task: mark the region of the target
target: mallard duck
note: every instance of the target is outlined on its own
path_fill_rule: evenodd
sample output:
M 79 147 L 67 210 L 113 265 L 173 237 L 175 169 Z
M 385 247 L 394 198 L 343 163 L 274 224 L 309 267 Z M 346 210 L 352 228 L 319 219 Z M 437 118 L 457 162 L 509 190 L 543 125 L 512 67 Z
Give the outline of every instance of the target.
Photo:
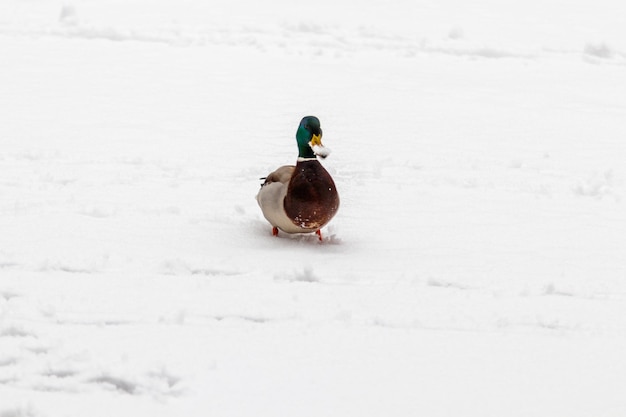
M 328 223 L 337 212 L 339 205 L 339 197 L 332 177 L 317 159 L 317 155 L 325 159 L 329 152 L 321 143 L 322 133 L 319 118 L 312 116 L 308 116 L 303 118 L 299 125 L 296 135 L 297 144 L 299 153 L 296 165 L 287 165 L 279 168 L 265 177 L 256 198 L 264 216 L 273 227 L 272 234 L 277 237 L 279 229 L 284 232 L 293 234 L 298 233 L 310 233 L 315 232 L 322 241 L 320 229 Z

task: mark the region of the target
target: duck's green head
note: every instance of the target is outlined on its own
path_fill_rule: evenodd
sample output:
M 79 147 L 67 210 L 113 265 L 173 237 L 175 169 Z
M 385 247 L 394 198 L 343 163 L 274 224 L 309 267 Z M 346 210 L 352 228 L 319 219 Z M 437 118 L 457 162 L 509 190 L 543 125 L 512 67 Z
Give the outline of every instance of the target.
M 316 154 L 325 158 L 329 152 L 325 152 L 321 141 L 322 135 L 322 130 L 320 126 L 320 122 L 318 118 L 314 116 L 306 116 L 301 121 L 297 131 L 296 136 L 299 152 L 299 157 L 304 158 L 315 158 Z

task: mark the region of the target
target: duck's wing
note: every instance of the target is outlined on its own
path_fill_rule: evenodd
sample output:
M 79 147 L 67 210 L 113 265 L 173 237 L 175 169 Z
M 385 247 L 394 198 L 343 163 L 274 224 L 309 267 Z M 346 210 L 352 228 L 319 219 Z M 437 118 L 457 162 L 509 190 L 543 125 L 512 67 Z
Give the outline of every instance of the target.
M 261 179 L 265 180 L 262 186 L 275 182 L 279 182 L 284 184 L 288 184 L 292 176 L 296 166 L 291 165 L 287 165 L 279 168 L 271 173 L 266 177 Z

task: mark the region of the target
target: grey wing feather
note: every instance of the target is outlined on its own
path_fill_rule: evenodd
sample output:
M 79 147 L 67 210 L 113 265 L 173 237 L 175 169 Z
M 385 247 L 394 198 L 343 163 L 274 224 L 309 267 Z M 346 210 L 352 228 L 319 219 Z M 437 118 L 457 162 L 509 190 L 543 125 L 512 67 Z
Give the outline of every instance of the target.
M 295 166 L 291 165 L 287 165 L 281 167 L 274 171 L 264 178 L 265 180 L 262 185 L 264 185 L 275 182 L 280 182 L 285 184 L 289 183 L 295 169 Z

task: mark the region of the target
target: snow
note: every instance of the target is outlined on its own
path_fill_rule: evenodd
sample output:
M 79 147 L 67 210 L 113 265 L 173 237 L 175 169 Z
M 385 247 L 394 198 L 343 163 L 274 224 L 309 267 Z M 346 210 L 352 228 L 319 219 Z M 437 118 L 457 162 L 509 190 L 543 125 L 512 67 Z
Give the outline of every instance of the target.
M 314 145 L 310 147 L 312 148 L 312 149 L 315 154 L 316 155 L 323 159 L 327 158 L 330 154 L 331 152 L 330 148 L 329 148 L 325 146 Z
M 623 388 L 626 382 L 626 209 L 626 124 L 626 45 L 625 6 L 611 1 L 540 2 L 375 0 L 361 4 L 346 1 L 292 2 L 131 0 L 58 2 L 6 0 L 0 3 L 0 173 L 0 417 L 275 415 L 320 416 L 623 416 L 626 412 Z M 316 235 L 273 236 L 254 199 L 263 175 L 296 159 L 295 131 L 302 115 L 317 115 L 334 154 L 321 162 L 334 177 L 342 207 L 318 241 Z

